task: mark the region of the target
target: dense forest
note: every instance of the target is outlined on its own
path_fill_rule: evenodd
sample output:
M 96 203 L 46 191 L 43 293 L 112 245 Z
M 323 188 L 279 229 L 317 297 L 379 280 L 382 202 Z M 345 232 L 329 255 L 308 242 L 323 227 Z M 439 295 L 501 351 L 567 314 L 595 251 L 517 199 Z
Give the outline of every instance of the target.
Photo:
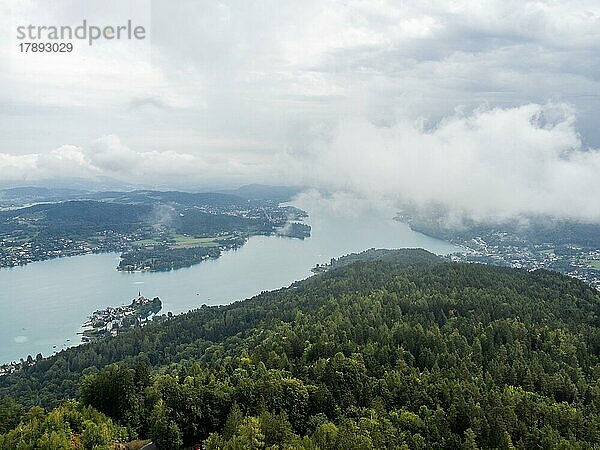
M 207 258 L 215 258 L 219 256 L 221 252 L 219 247 L 206 247 L 200 246 L 196 247 L 172 249 L 165 245 L 155 245 L 151 249 L 141 248 L 122 253 L 120 262 L 117 269 L 125 271 L 130 270 L 139 270 L 145 267 L 149 267 L 154 271 L 168 270 L 191 266 Z M 239 247 L 244 243 L 244 239 L 239 238 L 234 241 Z
M 361 449 L 590 448 L 600 444 L 600 294 L 584 283 L 543 269 L 532 272 L 499 267 L 445 262 L 420 249 L 380 253 L 384 259 L 376 259 L 372 250 L 365 262 L 354 254 L 348 264 L 285 288 L 222 307 L 206 307 L 121 334 L 115 338 L 67 350 L 17 373 L 0 378 L 0 449 L 29 448 L 112 448 L 108 442 L 150 438 L 162 449 L 175 449 L 201 442 L 209 449 Z M 52 438 L 62 446 L 44 444 Z

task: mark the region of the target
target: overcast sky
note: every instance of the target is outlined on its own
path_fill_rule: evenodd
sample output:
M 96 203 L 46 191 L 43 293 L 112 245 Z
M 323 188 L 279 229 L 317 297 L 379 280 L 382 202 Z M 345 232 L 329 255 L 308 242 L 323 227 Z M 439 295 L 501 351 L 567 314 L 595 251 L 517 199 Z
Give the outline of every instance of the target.
M 191 188 L 252 182 L 298 184 L 353 191 L 366 196 L 441 202 L 476 215 L 507 215 L 534 212 L 600 220 L 600 127 L 600 4 L 597 0 L 517 1 L 326 1 L 210 1 L 4 0 L 0 9 L 0 151 L 0 181 L 24 185 L 36 180 L 69 177 L 112 178 L 126 183 Z M 80 25 L 84 19 L 97 26 L 122 25 L 129 20 L 148 29 L 145 41 L 75 42 L 72 54 L 20 54 L 15 27 L 23 25 Z

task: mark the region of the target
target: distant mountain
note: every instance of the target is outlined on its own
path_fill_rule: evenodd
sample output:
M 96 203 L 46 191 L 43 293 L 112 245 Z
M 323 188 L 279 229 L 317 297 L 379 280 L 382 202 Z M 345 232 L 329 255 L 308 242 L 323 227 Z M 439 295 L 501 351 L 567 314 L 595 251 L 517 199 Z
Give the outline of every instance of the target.
M 26 187 L 20 187 L 0 189 L 0 208 L 15 208 L 29 205 L 37 203 L 46 203 L 82 199 L 89 195 L 89 191 L 65 188 L 53 188 L 28 186 Z
M 60 187 L 34 186 L 15 187 L 0 189 L 0 207 L 15 207 L 37 203 L 87 199 L 128 203 L 149 203 L 160 202 L 167 203 L 172 202 L 185 206 L 200 203 L 216 203 L 242 206 L 249 201 L 268 201 L 277 203 L 286 202 L 290 200 L 304 189 L 300 187 L 249 185 L 238 188 L 217 191 L 197 192 L 192 192 L 173 190 L 133 189 L 84 189 Z
M 127 190 L 136 188 L 135 186 L 109 177 L 102 176 L 93 179 L 77 177 L 47 179 L 19 181 L 15 180 L 5 181 L 0 181 L 0 189 L 20 187 L 35 187 L 46 188 L 51 190 L 56 189 L 68 189 L 88 191 L 109 190 L 107 189 L 118 190 Z
M 213 192 L 199 193 L 176 191 L 136 190 L 132 191 L 106 191 L 96 192 L 88 194 L 89 199 L 126 203 L 175 203 L 182 206 L 192 206 L 200 204 L 208 204 L 221 207 L 224 206 L 237 206 L 242 207 L 249 204 L 249 200 L 245 198 L 232 194 Z
M 297 186 L 275 186 L 256 184 L 248 184 L 235 189 L 220 190 L 220 192 L 236 195 L 247 199 L 258 200 L 270 200 L 280 202 L 285 202 L 289 201 L 298 194 L 307 189 L 307 187 Z
M 82 190 L 63 188 L 52 188 L 29 186 L 27 187 L 21 187 L 9 188 L 0 190 L 0 195 L 4 198 L 19 198 L 28 196 L 35 197 L 40 197 L 80 195 L 86 192 Z
M 192 192 L 173 190 L 165 190 L 120 188 L 116 189 L 113 183 L 74 182 L 64 183 L 67 187 L 55 186 L 46 184 L 15 187 L 8 187 L 0 190 L 0 208 L 17 207 L 33 204 L 73 200 L 97 200 L 130 203 L 150 203 L 159 202 L 166 203 L 173 202 L 183 206 L 201 203 L 216 203 L 242 206 L 248 201 L 265 201 L 277 203 L 287 202 L 306 188 L 291 186 L 248 185 L 233 189 L 201 192 Z

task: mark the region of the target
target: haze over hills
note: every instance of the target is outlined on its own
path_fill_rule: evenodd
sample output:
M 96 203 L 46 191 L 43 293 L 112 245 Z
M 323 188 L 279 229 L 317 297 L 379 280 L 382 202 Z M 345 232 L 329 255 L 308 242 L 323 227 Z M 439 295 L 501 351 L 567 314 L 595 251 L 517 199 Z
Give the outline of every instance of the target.
M 249 185 L 245 185 L 238 188 L 222 190 L 218 192 L 228 193 L 252 200 L 267 200 L 279 202 L 285 202 L 289 201 L 302 192 L 309 189 L 307 186 L 276 186 L 256 184 L 251 184 Z
M 417 208 L 412 205 L 407 205 L 397 214 L 396 219 L 406 223 L 414 230 L 461 246 L 463 250 L 455 253 L 451 259 L 469 262 L 475 262 L 522 268 L 530 270 L 541 268 L 553 270 L 581 279 L 600 290 L 600 224 L 593 221 L 563 218 L 544 215 L 522 215 L 510 218 L 478 221 L 470 219 L 440 205 L 431 205 L 427 208 Z
M 52 187 L 51 184 L 43 184 L 0 189 L 0 207 L 16 207 L 28 205 L 33 203 L 88 199 L 99 200 L 130 200 L 140 202 L 148 199 L 143 197 L 153 193 L 156 200 L 181 202 L 184 196 L 188 195 L 188 201 L 192 199 L 201 200 L 200 194 L 204 194 L 206 199 L 210 194 L 226 194 L 248 200 L 280 202 L 290 201 L 294 196 L 309 188 L 292 186 L 246 185 L 235 188 L 216 190 L 203 190 L 185 191 L 150 189 L 143 189 L 139 187 L 127 189 L 106 188 L 102 189 L 90 184 L 83 188 Z M 219 195 L 213 195 L 214 199 Z
M 366 261 L 354 254 L 350 263 L 285 288 L 230 305 L 204 308 L 129 331 L 110 340 L 70 349 L 12 375 L 0 377 L 0 392 L 28 405 L 55 405 L 68 397 L 78 396 L 80 402 L 94 406 L 134 433 L 150 437 L 165 449 L 206 440 L 207 449 L 225 448 L 254 438 L 259 446 L 292 445 L 298 448 L 465 448 L 542 447 L 588 448 L 599 443 L 600 403 L 597 397 L 596 374 L 600 366 L 600 295 L 578 280 L 543 270 L 533 272 L 473 264 L 449 263 L 421 249 L 365 253 Z M 22 419 L 27 431 L 10 431 L 0 437 L 0 448 L 8 448 L 20 439 L 41 439 L 48 425 L 31 426 L 31 416 L 24 416 L 12 402 L 11 411 L 2 418 L 5 431 Z M 75 425 L 65 425 L 67 438 L 80 432 Z
M 251 235 L 274 234 L 303 238 L 310 236 L 310 226 L 299 222 L 307 216 L 306 212 L 291 206 L 279 206 L 279 200 L 243 198 L 235 195 L 222 193 L 197 193 L 147 190 L 90 192 L 33 188 L 20 188 L 0 191 L 0 200 L 12 205 L 34 204 L 17 208 L 12 207 L 0 212 L 0 267 L 21 265 L 57 257 L 115 251 L 123 253 L 119 270 L 167 270 L 190 266 L 205 259 L 218 257 L 222 250 L 240 247 Z
M 342 215 L 350 212 L 359 204 L 369 200 L 310 190 L 305 187 L 257 185 L 248 185 L 216 192 L 195 192 L 144 190 L 116 191 L 112 190 L 90 191 L 33 187 L 16 188 L 0 190 L 0 205 L 12 210 L 29 205 L 78 201 L 81 208 L 97 205 L 101 219 L 93 226 L 95 233 L 112 233 L 110 239 L 100 236 L 83 236 L 69 225 L 58 238 L 61 242 L 31 241 L 33 235 L 21 229 L 21 223 L 13 220 L 23 215 L 24 223 L 35 224 L 34 230 L 45 223 L 36 216 L 25 219 L 32 213 L 55 211 L 54 218 L 58 219 L 63 209 L 70 209 L 69 217 L 74 220 L 86 219 L 71 215 L 77 203 L 49 206 L 36 206 L 17 212 L 0 212 L 5 245 L 0 251 L 5 255 L 0 265 L 14 265 L 61 255 L 74 255 L 88 252 L 113 251 L 128 252 L 122 268 L 162 270 L 188 266 L 205 258 L 219 256 L 214 250 L 201 249 L 197 239 L 215 238 L 207 247 L 237 248 L 249 235 L 275 232 L 301 238 L 309 236 L 309 228 L 297 222 L 304 214 L 290 207 L 279 207 L 278 203 L 313 195 L 332 204 Z M 579 278 L 600 288 L 600 225 L 593 222 L 549 216 L 527 215 L 503 219 L 475 220 L 441 204 L 419 207 L 414 204 L 405 204 L 398 208 L 388 204 L 389 214 L 406 223 L 414 230 L 464 247 L 465 251 L 456 253 L 453 258 L 457 260 L 495 264 L 532 269 L 547 268 Z M 112 214 L 120 221 L 137 209 L 137 224 L 126 225 L 128 236 L 121 235 L 124 230 L 103 222 Z M 148 251 L 135 250 L 136 243 L 160 246 Z M 195 247 L 197 250 L 180 249 L 173 251 L 168 245 Z M 195 226 L 188 226 L 192 216 L 198 215 Z M 147 263 L 154 258 L 161 261 L 157 264 Z M 36 249 L 21 247 L 33 243 Z M 20 235 L 12 235 L 15 226 Z M 218 234 L 230 237 L 223 241 Z

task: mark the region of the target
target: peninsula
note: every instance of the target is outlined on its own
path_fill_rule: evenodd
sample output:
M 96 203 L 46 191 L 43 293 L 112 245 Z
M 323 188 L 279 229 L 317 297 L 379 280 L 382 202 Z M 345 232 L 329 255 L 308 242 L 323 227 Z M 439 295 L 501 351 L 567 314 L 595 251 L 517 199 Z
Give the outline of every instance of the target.
M 146 298 L 139 292 L 137 298 L 134 298 L 130 304 L 117 307 L 108 307 L 104 309 L 95 311 L 83 325 L 82 340 L 84 343 L 106 338 L 111 336 L 115 336 L 119 333 L 138 325 L 142 325 L 149 320 L 162 309 L 162 303 L 158 296 L 151 299 Z

